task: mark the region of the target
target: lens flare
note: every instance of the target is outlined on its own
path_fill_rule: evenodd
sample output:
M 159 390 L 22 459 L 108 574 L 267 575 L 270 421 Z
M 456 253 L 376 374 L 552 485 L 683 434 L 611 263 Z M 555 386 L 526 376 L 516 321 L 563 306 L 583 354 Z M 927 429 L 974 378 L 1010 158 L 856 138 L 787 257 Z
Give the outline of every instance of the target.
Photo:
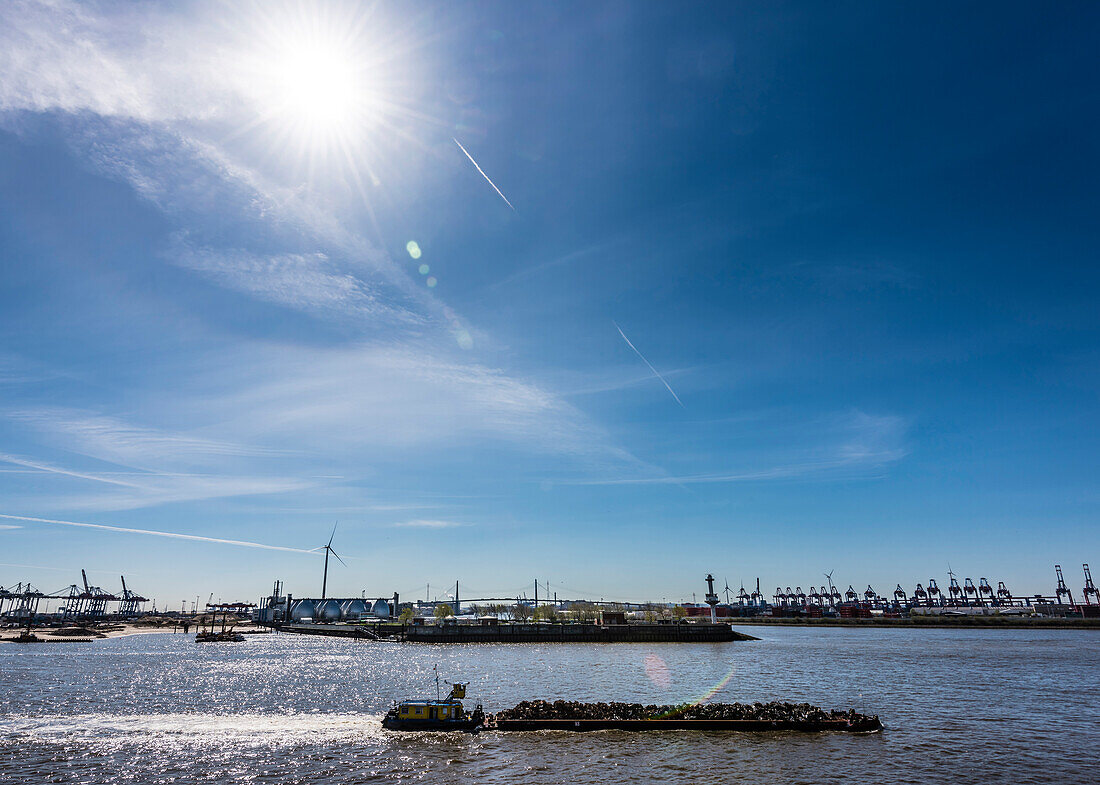
M 732 665 L 730 671 L 718 682 L 701 695 L 689 700 L 674 710 L 660 714 L 656 718 L 666 718 L 673 717 L 684 710 L 707 702 L 726 687 L 732 679 L 737 667 Z M 650 654 L 645 659 L 645 668 L 647 676 L 658 686 L 665 688 L 658 680 L 663 675 L 671 684 L 671 675 L 666 665 L 658 656 Z
M 650 654 L 645 657 L 644 664 L 645 672 L 647 676 L 653 684 L 661 689 L 668 689 L 671 683 L 671 677 L 670 672 L 664 660 L 655 654 Z

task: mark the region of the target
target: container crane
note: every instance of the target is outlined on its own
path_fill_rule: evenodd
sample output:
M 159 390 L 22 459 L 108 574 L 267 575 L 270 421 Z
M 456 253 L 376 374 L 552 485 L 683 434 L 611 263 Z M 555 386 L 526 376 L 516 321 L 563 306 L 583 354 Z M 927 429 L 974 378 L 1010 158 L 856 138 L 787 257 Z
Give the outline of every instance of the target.
M 928 594 L 921 583 L 917 583 L 914 595 L 915 602 L 918 606 L 928 604 Z
M 906 604 L 908 600 L 908 596 L 899 583 L 894 591 L 894 596 L 895 606 L 900 607 Z
M 864 592 L 864 596 L 867 603 L 871 605 L 875 604 L 878 597 L 877 593 L 869 583 L 867 588 Z
M 1058 604 L 1062 604 L 1062 598 L 1063 596 L 1067 597 L 1070 605 L 1073 605 L 1072 593 L 1068 588 L 1065 583 L 1060 565 L 1055 565 L 1057 580 L 1056 596 Z
M 966 601 L 969 606 L 972 600 L 975 605 L 981 604 L 977 588 L 971 578 L 964 578 L 964 592 L 966 596 Z
M 983 601 L 988 600 L 990 604 L 993 604 L 994 598 L 994 592 L 992 587 L 985 577 L 980 578 L 978 588 L 979 596 Z
M 1085 585 L 1083 591 L 1085 603 L 1091 605 L 1091 598 L 1095 598 L 1100 605 L 1100 592 L 1094 584 L 1088 564 L 1086 562 L 1083 567 L 1085 578 Z
M 948 593 L 950 597 L 950 603 L 953 605 L 960 605 L 963 599 L 963 591 L 953 573 L 949 567 L 949 580 L 950 580 Z
M 933 578 L 928 579 L 928 586 L 927 590 L 930 604 L 944 605 L 944 596 L 938 585 L 937 581 Z
M 148 600 L 129 589 L 126 585 L 124 576 L 120 576 L 123 591 L 120 599 L 119 612 L 120 616 L 136 616 L 141 610 L 140 605 Z
M 755 604 L 753 598 L 746 591 L 742 583 L 740 587 L 740 590 L 737 596 L 738 598 L 739 605 L 743 607 L 750 604 Z

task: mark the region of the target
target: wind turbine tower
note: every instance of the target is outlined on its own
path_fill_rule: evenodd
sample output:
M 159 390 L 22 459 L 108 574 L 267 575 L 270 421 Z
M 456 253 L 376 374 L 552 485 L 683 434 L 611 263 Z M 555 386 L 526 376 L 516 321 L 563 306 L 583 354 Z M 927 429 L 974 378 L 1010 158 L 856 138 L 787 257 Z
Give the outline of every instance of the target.
M 331 546 L 338 522 L 334 526 L 328 542 L 322 549 L 325 551 L 325 556 L 321 600 L 325 599 L 327 592 L 327 576 L 329 561 L 329 555 L 335 556 L 342 565 L 347 566 Z

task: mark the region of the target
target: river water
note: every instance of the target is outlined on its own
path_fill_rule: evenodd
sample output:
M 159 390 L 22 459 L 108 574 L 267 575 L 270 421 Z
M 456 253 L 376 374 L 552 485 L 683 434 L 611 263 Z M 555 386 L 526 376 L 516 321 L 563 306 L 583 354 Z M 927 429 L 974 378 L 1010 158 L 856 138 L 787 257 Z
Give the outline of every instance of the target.
M 258 635 L 241 644 L 195 644 L 192 636 L 157 633 L 101 641 L 37 646 L 0 645 L 0 783 L 359 783 L 380 781 L 514 783 L 628 782 L 819 783 L 842 780 L 865 783 L 1084 783 L 1097 781 L 1100 768 L 1100 631 L 808 628 L 750 628 L 762 641 L 724 644 L 482 645 L 435 646 L 286 635 Z M 399 734 L 381 730 L 379 720 L 393 698 L 435 695 L 434 668 L 445 678 L 471 681 L 468 698 L 480 699 L 489 712 L 533 698 L 654 703 L 792 700 L 880 714 L 887 730 L 875 735 L 770 733 L 756 734 L 669 732 L 651 733 Z

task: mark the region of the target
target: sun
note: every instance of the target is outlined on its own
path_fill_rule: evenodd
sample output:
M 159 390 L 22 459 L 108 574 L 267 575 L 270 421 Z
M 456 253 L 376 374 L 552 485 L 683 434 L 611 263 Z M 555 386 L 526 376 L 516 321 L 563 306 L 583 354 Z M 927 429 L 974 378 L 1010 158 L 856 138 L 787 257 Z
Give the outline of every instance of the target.
M 254 35 L 242 59 L 243 93 L 254 117 L 248 130 L 261 127 L 277 146 L 291 146 L 310 156 L 349 146 L 386 120 L 396 103 L 386 99 L 386 85 L 392 81 L 392 58 L 371 34 L 374 30 L 365 23 L 366 17 L 353 11 L 334 12 L 331 6 L 296 6 L 291 10 L 263 14 L 253 29 Z
M 293 133 L 302 135 L 315 142 L 324 142 L 326 138 L 345 135 L 370 123 L 373 100 L 369 73 L 353 52 L 345 50 L 338 41 L 303 41 L 290 46 L 272 65 L 269 81 L 271 110 L 274 121 L 286 124 Z
M 286 63 L 278 69 L 277 75 L 283 94 L 283 109 L 288 115 L 297 116 L 322 127 L 346 123 L 356 115 L 361 107 L 365 86 L 353 59 L 349 53 L 335 51 L 315 44 L 300 47 L 287 53 Z

